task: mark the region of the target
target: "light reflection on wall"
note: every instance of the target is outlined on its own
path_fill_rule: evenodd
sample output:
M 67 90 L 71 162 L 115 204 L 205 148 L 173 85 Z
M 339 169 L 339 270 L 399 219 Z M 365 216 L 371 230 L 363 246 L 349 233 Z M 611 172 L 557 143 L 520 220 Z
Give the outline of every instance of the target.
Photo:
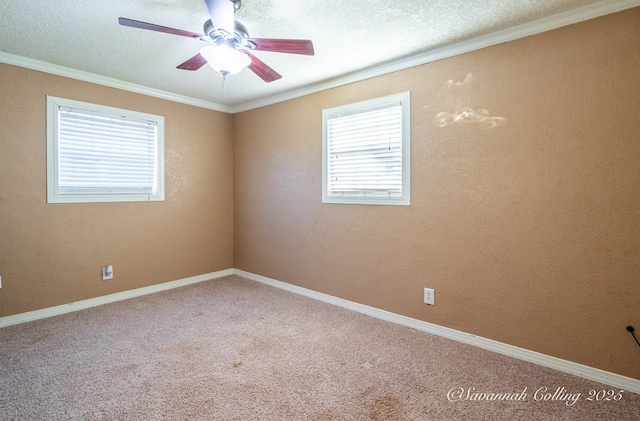
M 477 85 L 477 80 L 470 72 L 463 81 L 457 82 L 449 79 L 441 90 L 441 102 L 445 107 L 445 111 L 439 112 L 434 119 L 434 123 L 439 127 L 444 127 L 456 124 L 474 124 L 483 129 L 493 128 L 506 123 L 507 119 L 503 117 L 492 116 L 489 110 L 481 107 L 474 103 L 475 99 L 482 94 Z

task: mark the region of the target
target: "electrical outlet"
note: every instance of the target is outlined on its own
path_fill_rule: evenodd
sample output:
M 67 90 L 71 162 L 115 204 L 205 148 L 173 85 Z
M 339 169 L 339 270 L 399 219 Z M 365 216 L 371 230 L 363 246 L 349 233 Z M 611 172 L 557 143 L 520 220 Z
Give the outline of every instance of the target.
M 435 305 L 434 289 L 428 288 L 424 288 L 424 303 L 430 305 Z
M 113 274 L 113 269 L 112 265 L 108 265 L 103 267 L 102 268 L 102 280 L 108 280 L 113 279 L 114 275 Z
M 2 278 L 0 274 L 0 290 L 2 287 Z

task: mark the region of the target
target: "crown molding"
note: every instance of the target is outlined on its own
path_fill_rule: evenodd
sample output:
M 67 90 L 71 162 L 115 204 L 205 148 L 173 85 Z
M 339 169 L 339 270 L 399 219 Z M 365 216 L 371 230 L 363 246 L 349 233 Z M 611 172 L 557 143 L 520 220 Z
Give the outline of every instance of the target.
M 366 69 L 305 87 L 233 107 L 232 114 L 271 105 L 311 94 L 403 70 L 508 42 L 549 31 L 581 22 L 640 6 L 640 0 L 607 0 L 603 1 L 516 26 L 472 39 L 439 48 L 409 57 Z
M 377 77 L 448 58 L 563 27 L 640 6 L 640 0 L 606 0 L 503 30 L 422 53 L 331 79 L 235 106 L 228 106 L 177 94 L 91 73 L 15 55 L 0 51 L 0 63 L 4 63 L 110 87 L 207 109 L 233 114 L 267 106 L 353 83 Z
M 82 81 L 123 90 L 149 96 L 203 108 L 228 113 L 233 113 L 233 108 L 227 106 L 169 92 L 104 76 L 99 75 L 33 59 L 15 55 L 0 51 L 0 63 L 3 63 Z

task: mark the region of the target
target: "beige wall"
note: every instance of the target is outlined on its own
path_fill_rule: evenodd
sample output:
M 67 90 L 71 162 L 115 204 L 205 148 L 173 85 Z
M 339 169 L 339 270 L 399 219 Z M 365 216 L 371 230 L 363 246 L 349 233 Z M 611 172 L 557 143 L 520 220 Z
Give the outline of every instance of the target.
M 0 64 L 0 231 L 0 271 L 3 287 L 0 291 L 0 317 L 48 307 L 229 268 L 233 265 L 232 116 L 225 114 L 11 66 Z M 165 116 L 165 202 L 142 203 L 46 204 L 46 94 Z M 113 264 L 115 277 L 112 281 L 101 281 L 101 266 Z
M 640 330 L 640 170 L 639 78 L 640 8 L 618 14 L 234 116 L 0 64 L 0 256 L 0 317 L 234 267 L 434 323 L 639 379 L 638 349 L 624 328 L 632 323 Z M 45 95 L 59 96 L 166 116 L 166 201 L 148 203 L 46 204 Z M 321 109 L 407 90 L 411 91 L 412 123 L 412 203 L 410 207 L 321 205 Z M 439 124 L 436 114 L 458 112 L 466 107 L 490 112 L 496 127 L 478 123 Z M 422 287 L 436 288 L 436 307 L 422 305 Z M 114 264 L 115 280 L 100 281 L 100 266 Z
M 640 7 L 625 12 L 415 68 L 236 115 L 234 119 L 234 263 L 234 267 L 343 298 L 583 364 L 640 379 L 639 350 L 624 327 L 632 323 L 640 330 L 640 119 L 637 114 L 640 95 Z M 411 90 L 411 207 L 362 206 L 321 204 L 321 109 L 404 91 Z M 438 113 L 459 111 L 465 107 L 488 110 L 497 126 L 468 122 L 440 126 L 435 118 Z M 436 306 L 422 304 L 422 287 L 435 287 Z

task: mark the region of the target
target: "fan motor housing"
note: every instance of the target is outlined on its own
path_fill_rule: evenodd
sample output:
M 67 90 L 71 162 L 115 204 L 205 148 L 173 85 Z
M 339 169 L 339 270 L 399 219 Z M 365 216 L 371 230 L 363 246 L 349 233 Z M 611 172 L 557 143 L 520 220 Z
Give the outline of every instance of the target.
M 229 34 L 225 31 L 220 31 L 219 29 L 215 28 L 211 20 L 209 18 L 204 24 L 203 30 L 206 35 L 213 40 L 221 37 L 226 38 L 233 34 Z M 237 21 L 234 21 L 234 32 L 233 37 L 241 42 L 249 37 L 248 31 L 246 27 L 241 23 Z

